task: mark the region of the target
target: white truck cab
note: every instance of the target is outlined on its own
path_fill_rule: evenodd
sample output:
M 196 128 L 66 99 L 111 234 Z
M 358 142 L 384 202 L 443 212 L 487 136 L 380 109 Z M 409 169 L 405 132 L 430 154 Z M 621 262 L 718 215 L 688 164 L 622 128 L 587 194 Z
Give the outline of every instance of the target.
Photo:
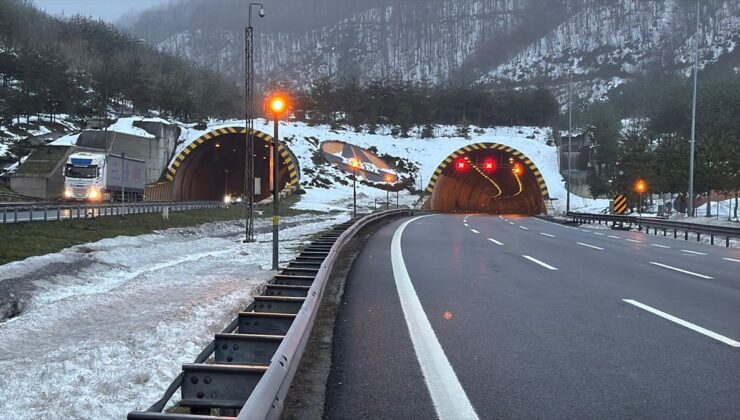
M 64 197 L 69 200 L 86 201 L 102 201 L 103 199 L 110 200 L 109 194 L 105 192 L 106 181 L 105 179 L 107 171 L 105 170 L 106 160 L 105 154 L 101 153 L 94 153 L 81 152 L 74 153 L 69 156 L 65 165 L 64 172 L 65 179 L 64 184 Z

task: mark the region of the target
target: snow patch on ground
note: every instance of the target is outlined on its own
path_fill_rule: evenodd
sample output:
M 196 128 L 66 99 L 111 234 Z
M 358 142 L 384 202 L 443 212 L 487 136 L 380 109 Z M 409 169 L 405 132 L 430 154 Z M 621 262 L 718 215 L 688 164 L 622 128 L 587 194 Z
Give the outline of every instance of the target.
M 123 418 L 130 411 L 144 409 L 160 398 L 164 390 L 181 370 L 181 364 L 191 362 L 201 350 L 252 298 L 254 289 L 272 277 L 269 265 L 271 249 L 270 234 L 258 234 L 256 243 L 242 244 L 243 224 L 239 222 L 219 222 L 192 228 L 175 228 L 147 235 L 113 238 L 70 248 L 60 252 L 0 266 L 0 284 L 23 277 L 33 281 L 37 291 L 25 310 L 18 316 L 0 325 L 0 411 L 18 419 Z M 347 220 L 347 215 L 306 215 L 283 218 L 286 227 L 281 232 L 281 263 L 291 260 L 310 235 Z M 269 221 L 258 220 L 256 231 L 267 231 Z M 68 263 L 68 270 L 55 270 L 55 263 Z

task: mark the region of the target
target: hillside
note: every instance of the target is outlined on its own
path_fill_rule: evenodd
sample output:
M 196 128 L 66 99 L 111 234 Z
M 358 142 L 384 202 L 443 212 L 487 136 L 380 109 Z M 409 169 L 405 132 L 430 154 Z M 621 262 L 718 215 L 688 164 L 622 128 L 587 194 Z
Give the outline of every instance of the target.
M 281 6 L 268 4 L 266 19 L 255 18 L 258 82 L 282 80 L 299 87 L 318 77 L 357 76 L 361 81 L 397 74 L 416 81 L 498 84 L 525 86 L 543 84 L 563 94 L 569 67 L 573 64 L 577 88 L 585 98 L 601 99 L 608 90 L 654 67 L 670 72 L 687 72 L 689 53 L 694 37 L 695 2 L 680 0 L 592 0 L 568 1 L 516 0 L 405 1 L 374 0 L 362 2 L 317 0 L 313 2 L 284 2 Z M 243 31 L 246 20 L 246 10 L 232 2 L 209 3 L 202 0 L 185 0 L 144 14 L 123 26 L 138 36 L 144 37 L 162 49 L 204 64 L 237 82 L 242 79 Z M 740 3 L 730 0 L 711 0 L 703 10 L 700 33 L 702 64 L 716 62 L 734 50 L 740 38 Z M 335 11 L 327 10 L 327 4 L 338 5 Z
M 235 111 L 241 102 L 229 86 L 221 77 L 190 62 L 159 51 L 111 25 L 78 16 L 67 19 L 54 17 L 38 10 L 28 0 L 0 0 L 0 123 L 8 127 L 12 119 L 18 123 L 22 117 L 28 120 L 42 114 L 50 121 L 54 121 L 56 115 L 66 114 L 78 119 L 94 116 L 103 116 L 106 112 L 155 114 L 189 120 L 212 116 L 229 117 L 237 115 Z M 215 94 L 219 100 L 209 99 Z M 2 129 L 0 137 L 6 137 Z

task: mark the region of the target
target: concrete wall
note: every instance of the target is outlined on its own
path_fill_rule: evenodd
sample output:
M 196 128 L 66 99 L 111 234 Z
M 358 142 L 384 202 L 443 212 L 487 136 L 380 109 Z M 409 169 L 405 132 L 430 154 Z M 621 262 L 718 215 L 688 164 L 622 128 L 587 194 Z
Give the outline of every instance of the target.
M 50 200 L 47 196 L 46 177 L 39 175 L 26 175 L 24 176 L 15 176 L 10 179 L 10 186 L 11 190 L 19 194 L 44 200 Z
M 146 184 L 158 181 L 165 167 L 169 161 L 169 152 L 162 141 L 156 138 L 152 139 L 128 134 L 109 131 L 107 134 L 107 141 L 110 153 L 118 155 L 125 153 L 126 157 L 146 161 L 146 167 L 145 172 L 146 178 Z M 83 131 L 78 139 L 77 145 L 82 147 L 99 149 L 101 151 L 105 151 L 106 147 L 106 133 L 103 131 Z

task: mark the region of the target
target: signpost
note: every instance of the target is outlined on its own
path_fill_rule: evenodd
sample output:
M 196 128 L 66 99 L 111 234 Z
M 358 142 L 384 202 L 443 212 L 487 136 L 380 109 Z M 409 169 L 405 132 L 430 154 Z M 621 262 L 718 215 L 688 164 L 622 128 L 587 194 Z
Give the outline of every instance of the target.
M 614 197 L 612 212 L 615 214 L 625 214 L 627 210 L 627 196 L 623 194 L 619 194 Z

